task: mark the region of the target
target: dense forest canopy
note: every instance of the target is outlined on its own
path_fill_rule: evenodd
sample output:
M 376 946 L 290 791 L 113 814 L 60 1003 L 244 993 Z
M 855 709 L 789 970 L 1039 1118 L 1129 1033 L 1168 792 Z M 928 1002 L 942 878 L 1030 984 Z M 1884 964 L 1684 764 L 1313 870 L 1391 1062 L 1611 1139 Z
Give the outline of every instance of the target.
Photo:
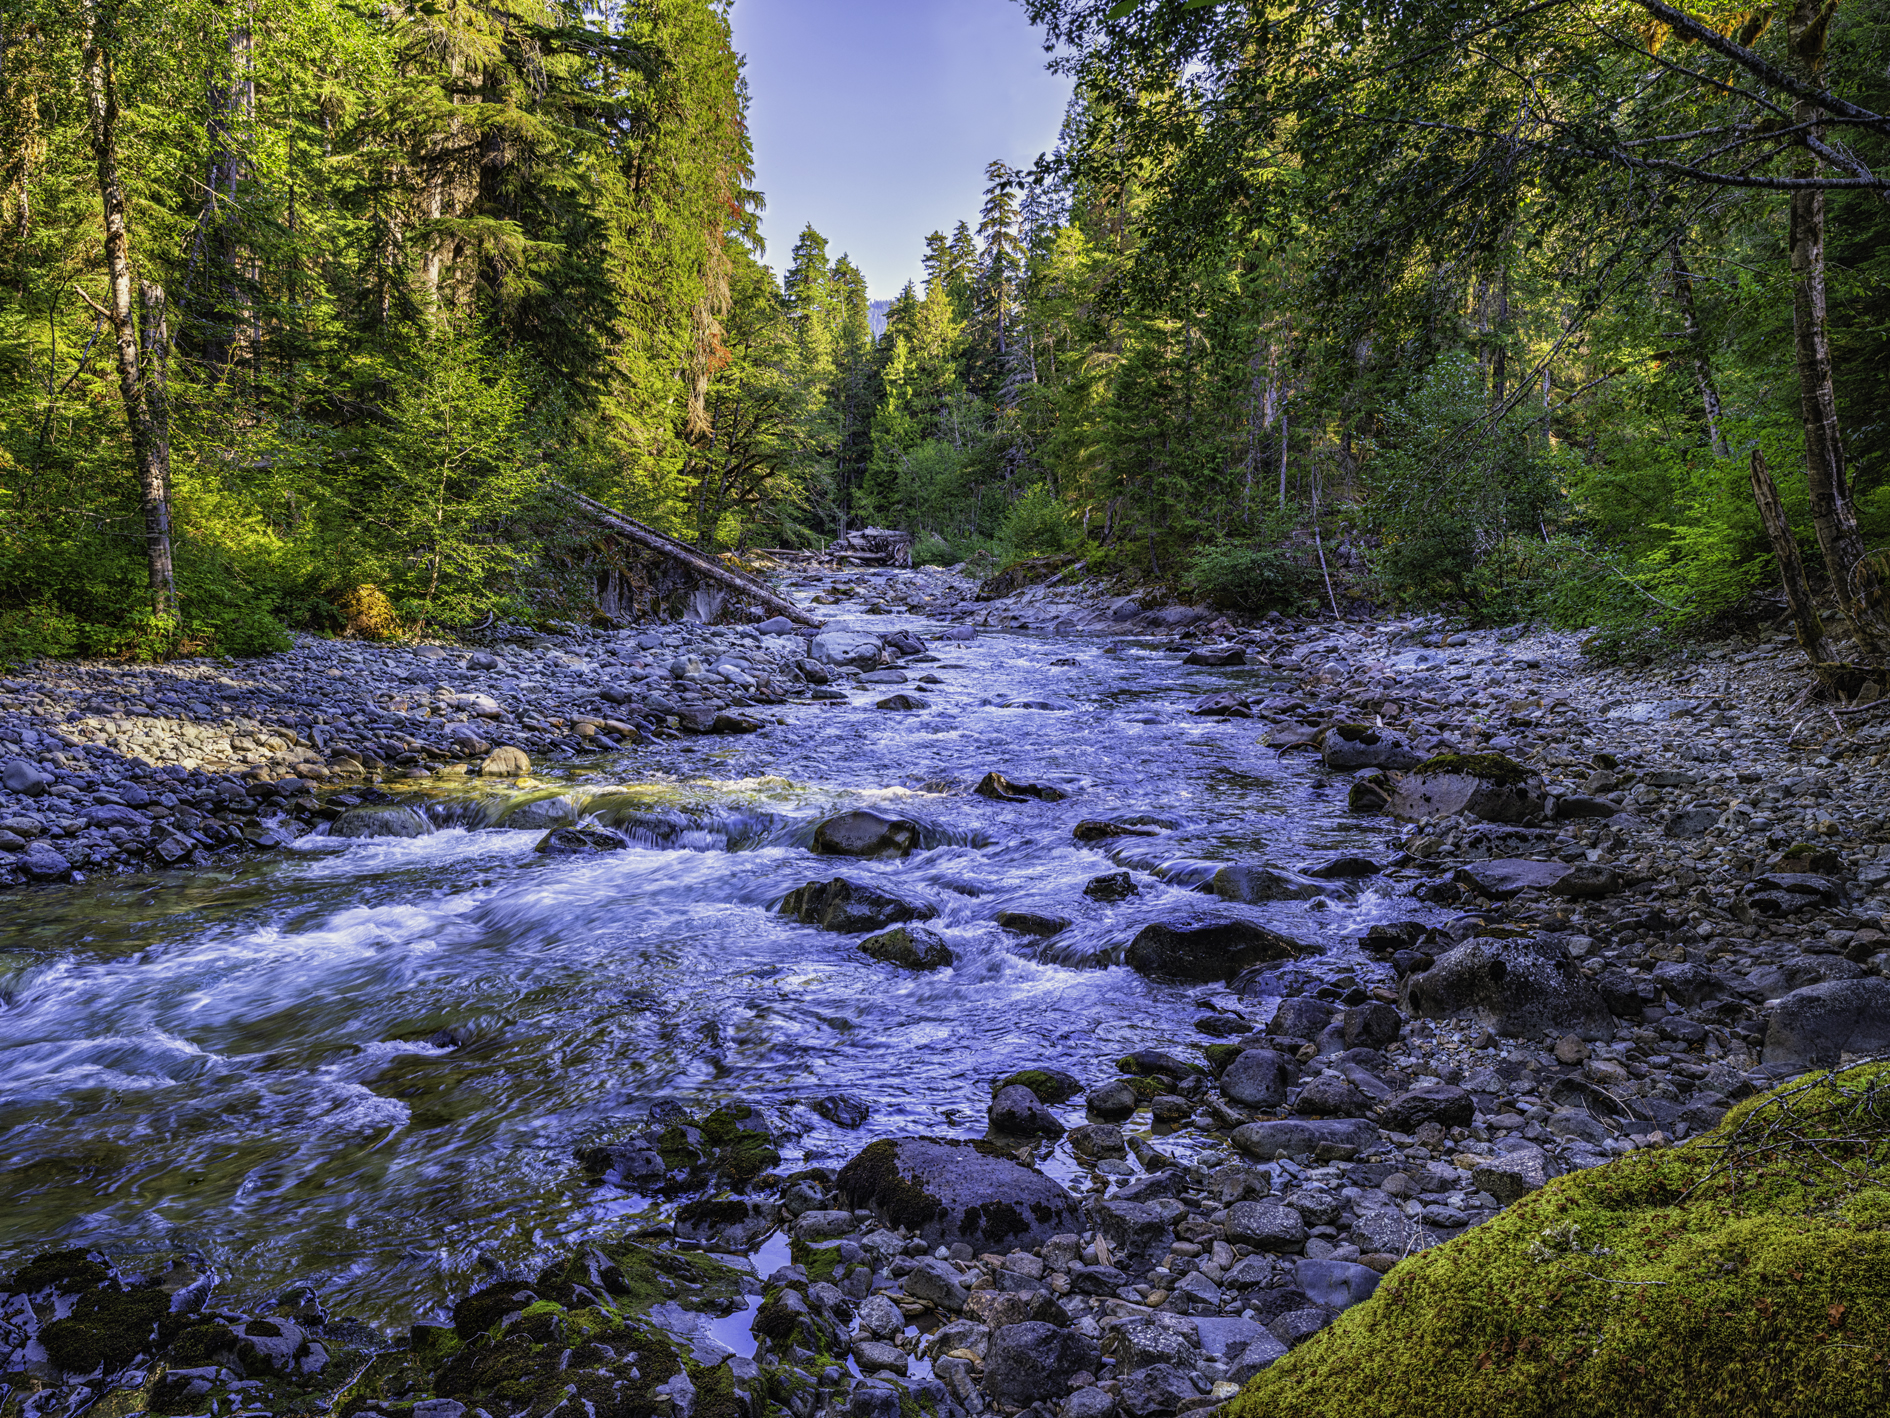
M 1604 627 L 1625 644 L 1788 589 L 1814 660 L 1834 625 L 1870 660 L 1890 650 L 1883 589 L 1890 532 L 1890 178 L 1890 15 L 1882 0 L 1683 11 L 1656 0 L 1440 3 L 1026 0 L 1075 89 L 1058 148 L 1027 170 L 991 163 L 983 205 L 948 232 L 913 233 L 926 275 L 876 309 L 860 270 L 811 227 L 764 265 L 740 71 L 723 3 L 659 0 L 601 10 L 526 1 L 375 6 L 195 0 L 21 0 L 0 29 L 0 639 L 8 653 L 264 649 L 291 627 L 464 625 L 492 614 L 581 615 L 594 546 L 573 530 L 558 493 L 572 487 L 711 550 L 810 545 L 866 521 L 911 529 L 921 560 L 996 565 L 1059 556 L 1248 608 L 1359 597 Z

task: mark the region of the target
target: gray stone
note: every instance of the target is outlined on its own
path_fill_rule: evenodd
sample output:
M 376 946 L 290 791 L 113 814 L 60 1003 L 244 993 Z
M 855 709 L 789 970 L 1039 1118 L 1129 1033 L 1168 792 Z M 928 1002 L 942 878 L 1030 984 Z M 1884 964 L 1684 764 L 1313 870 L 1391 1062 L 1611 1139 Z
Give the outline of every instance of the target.
M 970 1143 L 921 1137 L 875 1141 L 841 1169 L 835 1184 L 850 1206 L 872 1208 L 886 1225 L 912 1229 L 931 1246 L 965 1241 L 977 1252 L 1036 1248 L 1055 1235 L 1082 1230 L 1079 1204 L 1066 1190 L 1042 1173 L 1008 1158 L 985 1156 Z
M 1161 1322 L 1125 1325 L 1117 1334 L 1115 1355 L 1117 1376 L 1162 1363 L 1192 1367 L 1196 1347 L 1177 1329 Z
M 1821 1068 L 1837 1065 L 1843 1053 L 1876 1054 L 1890 1050 L 1890 979 L 1872 977 L 1860 979 L 1831 981 L 1791 991 L 1776 1005 L 1767 1029 L 1763 1057 L 1766 1066 L 1783 1065 L 1798 1069 Z
M 1598 899 L 1618 893 L 1624 886 L 1618 873 L 1610 866 L 1599 863 L 1578 862 L 1572 865 L 1549 889 L 1552 895 L 1569 899 L 1584 900 Z
M 1721 810 L 1711 808 L 1697 807 L 1677 812 L 1668 820 L 1663 833 L 1670 838 L 1693 839 L 1703 838 L 1718 822 Z
M 1068 1392 L 1070 1379 L 1079 1372 L 1094 1372 L 1100 1367 L 1101 1353 L 1096 1341 L 1074 1330 L 1039 1322 L 1026 1322 L 994 1330 L 985 1358 L 984 1389 L 999 1402 L 1023 1406 L 1043 1399 L 1060 1398 Z
M 1393 1098 L 1380 1107 L 1378 1123 L 1388 1130 L 1410 1134 L 1426 1123 L 1435 1123 L 1446 1128 L 1471 1125 L 1475 1119 L 1475 1101 L 1467 1091 L 1454 1085 L 1434 1085 L 1412 1089 Z
M 811 882 L 789 893 L 781 903 L 780 910 L 804 923 L 834 932 L 849 933 L 883 930 L 899 923 L 934 919 L 938 912 L 928 905 L 912 902 L 867 885 L 841 877 L 824 882 Z
M 27 760 L 15 758 L 8 760 L 0 771 L 0 780 L 8 791 L 34 798 L 45 795 L 56 780 L 52 775 Z
M 1062 1137 L 1066 1128 L 1037 1098 L 1030 1089 L 1020 1084 L 1013 1084 L 999 1090 L 988 1107 L 988 1121 L 992 1130 L 1022 1136 Z
M 1403 1020 L 1396 1008 L 1381 1001 L 1346 1008 L 1340 1017 L 1346 1049 L 1360 1048 L 1384 1049 L 1400 1037 Z
M 34 840 L 12 858 L 24 876 L 29 880 L 39 882 L 53 882 L 66 880 L 74 870 L 71 862 L 44 840 Z
M 1118 1266 L 1134 1271 L 1145 1271 L 1156 1260 L 1165 1257 L 1174 1238 L 1165 1213 L 1148 1203 L 1109 1198 L 1096 1204 L 1096 1226 L 1108 1245 Z
M 1614 1028 L 1607 1001 L 1572 960 L 1547 953 L 1529 942 L 1477 937 L 1443 954 L 1427 971 L 1409 976 L 1404 985 L 1406 1008 L 1419 1017 L 1436 1019 L 1470 1017 L 1501 1036 L 1551 1039 L 1570 1032 L 1591 1040 L 1611 1040 Z
M 865 810 L 856 810 L 827 819 L 816 825 L 811 848 L 816 854 L 866 859 L 881 858 L 900 858 L 908 855 L 920 845 L 920 829 L 916 823 Z
M 1323 897 L 1341 899 L 1347 895 L 1343 889 L 1325 882 L 1261 864 L 1233 864 L 1219 869 L 1209 881 L 1208 888 L 1221 899 L 1246 904 L 1257 904 L 1285 900 L 1310 900 Z
M 1113 1394 L 1096 1385 L 1089 1385 L 1074 1391 L 1059 1410 L 1059 1418 L 1112 1418 L 1116 1410 L 1116 1402 Z
M 1268 1331 L 1236 1351 L 1230 1351 L 1228 1380 L 1243 1385 L 1290 1351 Z
M 1301 1088 L 1293 1105 L 1294 1112 L 1302 1116 L 1315 1117 L 1361 1118 L 1370 1111 L 1371 1099 L 1345 1079 L 1327 1075 L 1312 1080 Z
M 1235 1316 L 1201 1316 L 1195 1318 L 1194 1325 L 1202 1352 L 1211 1359 L 1220 1359 L 1232 1353 L 1237 1353 L 1247 1345 L 1267 1334 L 1263 1326 L 1255 1321 Z
M 1370 1297 L 1382 1278 L 1378 1272 L 1366 1266 L 1332 1260 L 1302 1259 L 1295 1264 L 1295 1285 L 1319 1305 L 1335 1310 L 1343 1310 Z
M 1246 919 L 1207 913 L 1188 913 L 1146 925 L 1133 939 L 1125 955 L 1126 963 L 1140 974 L 1194 980 L 1226 980 L 1252 965 L 1315 953 L 1314 949 Z
M 956 962 L 954 954 L 944 939 L 935 932 L 923 927 L 902 925 L 868 938 L 860 943 L 860 950 L 870 958 L 914 971 L 929 971 L 950 966 Z
M 1714 973 L 1702 966 L 1680 962 L 1661 962 L 1651 971 L 1653 982 L 1674 1001 L 1683 1006 L 1690 1006 L 1727 993 L 1725 985 Z
M 462 1418 L 468 1411 L 465 1405 L 452 1399 L 423 1399 L 413 1405 L 412 1418 Z
M 903 1376 L 908 1373 L 909 1363 L 908 1356 L 894 1345 L 873 1339 L 856 1339 L 851 1347 L 852 1356 L 862 1370 L 890 1372 Z
M 1118 1407 L 1133 1418 L 1148 1418 L 1152 1414 L 1176 1412 L 1183 1403 L 1189 1403 L 1199 1397 L 1199 1391 L 1191 1377 L 1175 1365 L 1155 1364 L 1131 1374 L 1121 1382 L 1118 1397 Z
M 921 1257 L 915 1263 L 914 1268 L 903 1277 L 903 1286 L 908 1294 L 955 1313 L 963 1309 L 967 1299 L 967 1291 L 960 1273 L 946 1261 L 933 1257 Z
M 1330 1324 L 1333 1316 L 1330 1311 L 1318 1308 L 1307 1308 L 1287 1312 L 1276 1318 L 1267 1326 L 1272 1335 L 1290 1350 L 1305 1342 Z
M 1544 1154 L 1538 1151 L 1507 1153 L 1472 1168 L 1472 1181 L 1476 1188 L 1489 1194 L 1500 1204 L 1507 1205 L 1544 1186 L 1553 1173 Z
M 1457 884 L 1488 898 L 1507 900 L 1528 889 L 1550 891 L 1571 869 L 1562 863 L 1512 858 L 1504 858 L 1472 863 L 1457 869 L 1452 878 Z
M 1248 1245 L 1259 1251 L 1279 1252 L 1296 1250 L 1303 1245 L 1309 1234 L 1300 1213 L 1289 1206 L 1268 1202 L 1240 1202 L 1227 1209 L 1224 1229 L 1229 1243 Z
M 432 835 L 436 829 L 430 819 L 416 807 L 396 803 L 364 805 L 348 808 L 330 824 L 329 837 L 341 839 L 399 838 L 408 839 Z
M 1294 997 L 1281 1000 L 1264 1031 L 1271 1036 L 1306 1039 L 1315 1039 L 1331 1022 L 1338 1008 L 1325 1001 L 1309 997 Z
M 1085 1094 L 1085 1109 L 1106 1120 L 1119 1121 L 1127 1119 L 1135 1112 L 1139 1101 L 1135 1092 L 1128 1084 L 1118 1081 L 1102 1085 Z
M 1126 1142 L 1120 1128 L 1112 1124 L 1086 1124 L 1072 1130 L 1067 1134 L 1072 1152 L 1079 1157 L 1099 1159 L 1108 1158 L 1124 1158 L 1127 1154 Z
M 1245 1124 L 1234 1131 L 1233 1142 L 1240 1151 L 1259 1160 L 1321 1153 L 1344 1160 L 1376 1146 L 1379 1140 L 1378 1129 L 1369 1122 L 1350 1119 L 1285 1119 Z
M 1322 756 L 1325 767 L 1337 771 L 1352 771 L 1368 768 L 1402 770 L 1415 767 L 1423 760 L 1402 737 L 1392 732 L 1374 727 L 1343 723 L 1332 726 L 1323 737 Z
M 1219 1087 L 1227 1100 L 1246 1107 L 1265 1108 L 1278 1107 L 1286 1100 L 1288 1064 L 1282 1055 L 1270 1049 L 1247 1049 L 1238 1054 L 1221 1073 Z
M 1246 1290 L 1270 1286 L 1276 1276 L 1275 1262 L 1267 1255 L 1254 1255 L 1240 1259 L 1223 1277 L 1224 1289 Z

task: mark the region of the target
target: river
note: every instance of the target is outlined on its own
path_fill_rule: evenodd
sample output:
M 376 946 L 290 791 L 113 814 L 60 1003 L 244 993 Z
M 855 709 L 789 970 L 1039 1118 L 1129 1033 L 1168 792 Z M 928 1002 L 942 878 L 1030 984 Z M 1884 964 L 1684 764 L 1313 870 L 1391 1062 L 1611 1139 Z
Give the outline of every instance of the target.
M 1272 670 L 1187 668 L 1155 643 L 983 633 L 967 643 L 934 641 L 941 627 L 916 616 L 856 616 L 829 624 L 880 633 L 908 627 L 931 642 L 929 708 L 896 713 L 871 707 L 886 688 L 854 685 L 850 704 L 790 705 L 763 734 L 663 742 L 545 775 L 533 797 L 644 807 L 648 826 L 633 849 L 584 859 L 535 855 L 542 828 L 449 828 L 413 839 L 306 839 L 273 858 L 227 869 L 13 893 L 0 907 L 0 1146 L 9 1204 L 0 1218 L 0 1266 L 61 1245 L 100 1246 L 124 1263 L 190 1252 L 218 1271 L 226 1304 L 310 1284 L 330 1310 L 387 1326 L 429 1316 L 495 1265 L 525 1264 L 584 1232 L 662 1208 L 589 1181 L 572 1158 L 578 1145 L 631 1132 L 659 1099 L 705 1109 L 733 1097 L 764 1107 L 791 1135 L 784 1165 L 837 1165 L 876 1135 L 983 1133 L 988 1081 L 1021 1066 L 1061 1067 L 1094 1085 L 1125 1048 L 1195 1046 L 1205 986 L 1150 982 L 1109 961 L 1148 919 L 1205 904 L 1190 888 L 1208 862 L 1256 858 L 1295 868 L 1341 853 L 1386 852 L 1387 819 L 1347 816 L 1344 779 L 1263 746 L 1255 722 L 1188 715 L 1199 695 L 1270 687 Z M 772 909 L 793 886 L 839 874 L 876 879 L 935 906 L 956 966 L 913 975 L 863 958 L 854 939 L 799 926 Z M 1411 912 L 1368 890 L 1354 902 L 1231 907 L 1329 951 L 1318 968 L 1339 979 L 1361 963 L 1349 940 L 1370 920 Z M 903 861 L 838 862 L 808 849 L 818 819 L 860 805 L 917 820 L 927 845 Z M 968 791 L 989 770 L 1068 793 L 1062 802 L 995 803 Z M 1082 818 L 1139 818 L 1161 834 L 1086 848 L 1070 832 Z M 993 920 L 1004 909 L 1068 916 L 1074 925 L 1049 943 L 1005 933 Z M 870 1105 L 863 1128 L 839 1128 L 803 1102 L 839 1092 Z M 1133 866 L 1141 894 L 1110 905 L 1083 897 L 1085 881 Z M 420 784 L 440 821 L 466 820 L 464 789 Z

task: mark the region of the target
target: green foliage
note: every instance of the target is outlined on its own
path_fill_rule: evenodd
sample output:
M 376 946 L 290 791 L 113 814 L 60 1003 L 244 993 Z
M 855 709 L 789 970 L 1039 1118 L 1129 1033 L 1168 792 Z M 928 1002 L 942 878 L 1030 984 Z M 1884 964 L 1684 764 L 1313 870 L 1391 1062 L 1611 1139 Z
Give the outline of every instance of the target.
M 1295 604 L 1305 589 L 1306 571 L 1284 547 L 1243 544 L 1231 542 L 1202 549 L 1189 564 L 1186 580 L 1193 591 L 1223 608 L 1250 613 L 1287 608 Z
M 1007 511 L 998 531 L 999 540 L 1014 556 L 1025 557 L 1057 555 L 1067 552 L 1081 541 L 1080 529 L 1073 525 L 1067 510 L 1053 492 L 1040 483 L 1030 485 Z

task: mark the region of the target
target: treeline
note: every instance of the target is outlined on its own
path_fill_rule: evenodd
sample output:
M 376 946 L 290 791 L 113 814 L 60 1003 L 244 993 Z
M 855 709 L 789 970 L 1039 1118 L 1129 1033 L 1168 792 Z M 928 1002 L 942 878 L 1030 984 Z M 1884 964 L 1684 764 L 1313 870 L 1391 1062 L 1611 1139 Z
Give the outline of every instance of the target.
M 1801 559 L 1864 658 L 1889 649 L 1882 589 L 1890 540 L 1890 181 L 1878 175 L 1890 129 L 1886 6 L 1795 3 L 1698 19 L 1655 0 L 1406 6 L 1029 0 L 1077 83 L 1059 150 L 1026 175 L 994 165 L 979 221 L 927 238 L 926 287 L 902 292 L 871 351 L 823 333 L 848 370 L 833 432 L 835 497 L 853 515 L 912 527 L 932 559 L 1063 551 L 1250 606 L 1357 593 L 1504 620 L 1529 615 L 1607 627 L 1623 640 L 1715 615 L 1779 590 L 1779 561 Z M 790 295 L 822 289 L 811 236 L 787 281 Z M 812 293 L 794 313 L 805 329 L 842 327 Z M 1824 629 L 1800 617 L 1816 659 Z
M 558 0 L 435 0 L 364 6 L 322 0 L 15 0 L 0 12 L 0 651 L 154 654 L 195 645 L 239 652 L 283 643 L 283 624 L 337 629 L 348 616 L 404 627 L 472 622 L 494 612 L 581 608 L 595 548 L 571 542 L 549 494 L 562 483 L 680 531 L 703 503 L 753 501 L 753 480 L 704 491 L 711 409 L 749 331 L 736 319 L 761 274 L 752 255 L 755 207 L 739 58 L 716 0 L 656 0 L 600 10 Z

